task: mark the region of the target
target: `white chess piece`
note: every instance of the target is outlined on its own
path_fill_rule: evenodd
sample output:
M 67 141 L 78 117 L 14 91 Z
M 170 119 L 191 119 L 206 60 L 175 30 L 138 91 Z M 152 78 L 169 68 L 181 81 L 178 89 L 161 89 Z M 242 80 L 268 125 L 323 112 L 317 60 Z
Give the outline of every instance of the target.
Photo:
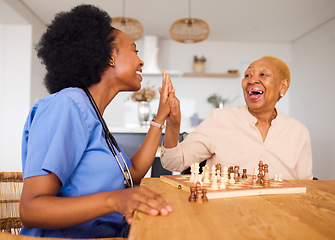
M 211 190 L 218 190 L 217 177 L 214 173 L 214 177 L 213 175 L 212 178 Z
M 204 178 L 203 182 L 206 184 L 209 184 L 210 182 L 209 176 L 209 172 L 205 172 L 204 174 Z
M 281 174 L 278 174 L 278 181 L 282 181 Z
M 228 174 L 228 167 L 226 166 L 224 166 L 223 172 L 224 182 L 227 183 L 228 183 L 229 179 Z
M 189 181 L 192 182 L 193 182 L 194 178 L 194 164 L 191 164 L 190 169 L 191 175 Z
M 215 175 L 216 177 L 216 168 L 213 164 L 211 172 L 211 180 L 212 182 Z
M 274 176 L 274 180 L 277 181 L 278 179 L 278 175 L 276 173 Z
M 235 173 L 230 173 L 230 178 L 229 182 L 230 184 L 234 184 L 235 183 L 234 174 Z
M 256 167 L 255 166 L 253 175 L 256 175 L 257 177 L 258 173 L 258 167 Z
M 221 177 L 220 189 L 226 189 L 226 185 L 224 179 L 224 177 Z

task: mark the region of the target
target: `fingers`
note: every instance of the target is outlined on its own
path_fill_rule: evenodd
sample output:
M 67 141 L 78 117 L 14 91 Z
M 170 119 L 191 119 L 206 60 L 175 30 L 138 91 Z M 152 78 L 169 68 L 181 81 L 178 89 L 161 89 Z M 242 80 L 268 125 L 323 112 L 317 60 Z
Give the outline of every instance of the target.
M 163 92 L 166 93 L 166 96 L 170 96 L 169 95 L 173 89 L 173 87 L 171 79 L 169 74 L 167 73 L 166 73 L 165 69 L 162 69 L 163 78 L 162 85 Z
M 159 194 L 155 193 L 148 189 L 143 187 L 136 187 L 138 188 L 127 189 L 122 191 L 124 196 L 119 203 L 126 206 L 121 207 L 121 212 L 125 217 L 128 223 L 131 224 L 133 214 L 135 210 L 154 216 L 159 215 L 167 215 L 173 210 L 168 203 L 168 201 Z

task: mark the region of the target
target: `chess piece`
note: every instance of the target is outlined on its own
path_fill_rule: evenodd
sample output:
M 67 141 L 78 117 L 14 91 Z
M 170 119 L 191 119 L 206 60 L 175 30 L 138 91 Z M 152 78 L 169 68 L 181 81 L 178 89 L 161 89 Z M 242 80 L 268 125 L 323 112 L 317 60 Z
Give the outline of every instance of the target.
M 217 178 L 220 178 L 221 174 L 221 170 L 217 169 L 216 172 Z
M 193 182 L 194 178 L 194 164 L 191 164 L 190 169 L 191 175 L 189 181 L 192 182 Z
M 194 174 L 193 183 L 195 183 L 199 181 L 199 170 L 200 166 L 199 168 L 199 163 L 195 163 L 194 166 Z
M 217 164 L 216 165 L 216 170 L 220 170 L 221 173 L 221 164 L 219 163 Z
M 247 169 L 243 169 L 242 179 L 243 177 L 243 179 L 247 178 Z
M 262 185 L 263 183 L 263 179 L 262 181 L 261 175 L 259 172 L 257 175 L 257 183 L 258 185 Z
M 221 180 L 219 188 L 220 186 L 220 189 L 226 189 L 225 178 L 226 177 L 221 177 Z
M 255 166 L 253 175 L 256 175 L 257 177 L 258 172 L 258 168 L 256 167 Z
M 276 173 L 274 176 L 274 180 L 277 181 L 278 179 L 278 175 Z
M 258 185 L 257 182 L 257 176 L 256 175 L 252 175 L 252 180 L 251 187 L 256 187 Z
M 281 174 L 278 174 L 278 181 L 282 181 Z
M 190 187 L 190 191 L 191 193 L 189 198 L 189 202 L 195 202 L 196 200 L 196 187 Z
M 213 181 L 213 179 L 216 174 L 216 168 L 213 164 L 211 171 L 211 181 Z
M 260 163 L 258 164 L 259 168 L 258 168 L 261 181 L 262 184 L 263 176 L 264 176 L 263 169 L 263 161 L 262 160 L 258 162 Z
M 196 202 L 198 203 L 202 203 L 204 202 L 203 197 L 203 191 L 201 187 L 197 187 L 196 190 Z
M 233 166 L 230 166 L 228 172 L 229 180 L 231 176 L 231 173 L 235 172 L 234 171 Z
M 237 182 L 241 179 L 238 178 L 240 178 L 239 171 L 239 166 L 235 166 L 234 169 L 234 178 L 235 182 Z
M 219 190 L 217 181 L 217 177 L 214 173 L 214 177 L 213 175 L 212 178 L 211 190 L 218 190 L 218 188 Z
M 270 180 L 268 170 L 268 166 L 266 163 L 264 166 L 264 171 L 263 182 L 263 186 L 266 187 L 270 187 Z
M 204 178 L 203 183 L 205 184 L 209 184 L 210 182 L 209 176 L 209 172 L 206 171 L 204 174 Z
M 236 183 L 235 182 L 234 177 L 234 172 L 231 172 L 230 175 L 229 183 L 232 184 Z
M 207 190 L 206 189 L 202 189 L 202 194 L 203 202 L 208 202 L 207 194 Z

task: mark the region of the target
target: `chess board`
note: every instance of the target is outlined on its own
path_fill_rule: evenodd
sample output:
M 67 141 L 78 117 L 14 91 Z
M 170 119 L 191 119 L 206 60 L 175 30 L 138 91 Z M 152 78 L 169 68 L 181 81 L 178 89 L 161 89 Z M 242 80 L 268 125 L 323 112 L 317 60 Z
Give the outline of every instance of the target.
M 252 186 L 252 176 L 248 175 L 248 178 L 241 179 L 235 183 L 226 183 L 226 189 L 210 190 L 211 183 L 207 184 L 203 184 L 203 187 L 207 189 L 207 198 L 209 199 L 222 198 L 233 197 L 250 196 L 270 194 L 283 194 L 302 193 L 306 193 L 306 187 L 298 186 L 289 182 L 284 180 L 280 181 L 270 180 L 270 187 L 265 187 L 261 185 Z M 190 187 L 194 187 L 197 185 L 190 181 L 190 175 L 163 175 L 159 177 L 161 181 L 169 184 L 185 191 L 190 192 Z M 218 180 L 218 185 L 220 185 L 220 180 Z

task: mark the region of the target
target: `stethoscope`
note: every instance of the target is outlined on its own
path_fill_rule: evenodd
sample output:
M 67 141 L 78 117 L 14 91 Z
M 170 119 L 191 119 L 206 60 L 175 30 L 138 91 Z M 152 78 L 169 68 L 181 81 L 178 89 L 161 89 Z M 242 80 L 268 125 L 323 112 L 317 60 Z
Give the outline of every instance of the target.
M 123 174 L 124 178 L 124 184 L 126 188 L 130 188 L 133 187 L 133 181 L 128 167 L 120 149 L 115 139 L 109 130 L 104 120 L 101 115 L 99 110 L 92 96 L 88 90 L 87 88 L 83 88 L 83 89 L 88 97 L 97 115 L 105 133 L 105 136 L 106 142 L 108 146 L 116 160 Z M 122 166 L 115 150 L 114 147 L 116 148 L 120 155 L 124 164 L 125 168 L 125 170 Z

